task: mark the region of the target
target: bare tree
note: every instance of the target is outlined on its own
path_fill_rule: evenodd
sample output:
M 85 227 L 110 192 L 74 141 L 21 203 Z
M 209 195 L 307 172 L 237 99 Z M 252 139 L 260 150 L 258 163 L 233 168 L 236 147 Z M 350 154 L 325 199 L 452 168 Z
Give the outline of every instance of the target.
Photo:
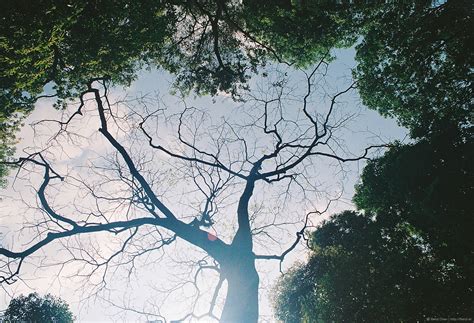
M 122 99 L 112 104 L 106 77 L 90 80 L 85 91 L 81 93 L 77 109 L 62 121 L 44 120 L 36 124 L 57 127 L 46 146 L 10 164 L 18 167 L 18 177 L 41 175 L 41 180 L 36 187 L 37 205 L 32 206 L 36 215 L 30 226 L 36 233 L 34 239 L 23 249 L 13 246 L 0 248 L 0 283 L 13 284 L 19 276 L 26 259 L 53 242 L 60 243 L 70 257 L 61 263 L 75 262 L 81 270 L 75 275 L 84 277 L 99 290 L 106 287 L 108 273 L 118 267 L 126 267 L 131 276 L 144 257 L 161 252 L 178 241 L 185 241 L 202 252 L 202 258 L 193 262 L 195 269 L 190 283 L 196 287 L 196 299 L 201 296 L 197 277 L 204 271 L 214 272 L 219 277 L 209 298 L 209 309 L 203 313 L 192 312 L 184 317 L 210 317 L 225 322 L 257 322 L 259 277 L 256 267 L 257 260 L 275 260 L 281 263 L 303 238 L 313 215 L 322 213 L 326 207 L 318 209 L 315 202 L 321 192 L 317 182 L 318 170 L 325 160 L 339 164 L 364 159 L 375 146 L 370 146 L 354 155 L 348 152 L 336 136 L 337 130 L 343 127 L 351 116 L 338 110 L 338 105 L 344 95 L 355 88 L 355 83 L 319 101 L 314 98 L 317 82 L 324 74 L 327 63 L 322 60 L 313 70 L 304 71 L 304 89 L 291 87 L 284 73 L 269 81 L 267 87 L 248 93 L 245 101 L 236 111 L 218 118 L 211 116 L 211 111 L 183 104 L 178 108 L 168 109 L 145 97 L 135 100 Z M 75 145 L 89 135 L 81 134 L 80 128 L 86 121 L 91 125 L 97 125 L 99 134 L 106 141 L 101 157 L 82 158 L 87 168 L 74 169 L 72 160 L 65 171 L 59 171 L 54 155 L 68 153 L 65 145 Z M 99 244 L 88 243 L 87 238 L 94 234 L 110 234 L 115 249 L 105 253 Z M 225 300 L 220 317 L 216 305 L 222 286 L 227 286 Z M 284 232 L 296 228 L 294 241 L 282 246 Z M 305 205 L 299 214 L 292 207 L 295 203 Z M 65 191 L 74 192 L 69 199 L 60 195 Z M 160 315 L 142 311 L 143 315 Z M 89 279 L 96 274 L 100 279 Z

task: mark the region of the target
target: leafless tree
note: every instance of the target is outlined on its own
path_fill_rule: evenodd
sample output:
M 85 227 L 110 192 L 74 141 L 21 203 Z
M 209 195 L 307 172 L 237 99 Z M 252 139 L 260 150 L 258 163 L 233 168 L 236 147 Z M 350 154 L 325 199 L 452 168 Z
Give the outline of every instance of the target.
M 165 250 L 177 242 L 184 241 L 199 250 L 202 257 L 191 262 L 181 262 L 185 267 L 195 265 L 190 284 L 196 288 L 195 299 L 200 298 L 199 275 L 206 270 L 216 274 L 217 280 L 209 299 L 208 310 L 200 313 L 193 311 L 181 319 L 210 317 L 225 322 L 257 322 L 259 277 L 255 261 L 275 260 L 280 263 L 302 240 L 313 216 L 324 212 L 327 207 L 317 208 L 316 202 L 321 192 L 317 182 L 318 171 L 326 160 L 337 164 L 364 159 L 375 146 L 370 146 L 354 155 L 344 148 L 337 136 L 337 130 L 343 127 L 350 118 L 347 113 L 340 113 L 338 106 L 344 95 L 355 88 L 355 83 L 319 101 L 315 99 L 316 80 L 323 75 L 327 64 L 323 59 L 313 70 L 300 72 L 304 74 L 304 87 L 293 88 L 284 73 L 268 81 L 267 86 L 247 93 L 244 103 L 231 113 L 220 111 L 221 117 L 210 116 L 217 111 L 182 104 L 178 107 L 166 108 L 145 97 L 135 100 L 122 99 L 112 104 L 108 80 L 104 78 L 90 80 L 87 90 L 80 95 L 77 109 L 62 121 L 43 120 L 35 126 L 47 125 L 56 131 L 44 147 L 11 163 L 19 168 L 17 178 L 29 180 L 36 187 L 37 205 L 30 205 L 36 214 L 29 227 L 37 233 L 25 248 L 13 245 L 0 247 L 0 283 L 11 284 L 16 281 L 26 260 L 54 241 L 69 254 L 62 264 L 73 262 L 80 268 L 74 276 L 83 277 L 100 290 L 106 287 L 108 273 L 124 266 L 131 278 L 143 259 L 153 256 L 153 262 L 160 260 Z M 68 154 L 66 144 L 79 146 L 82 140 L 100 141 L 99 136 L 81 133 L 80 127 L 86 125 L 97 125 L 98 132 L 107 145 L 101 146 L 102 156 L 74 158 L 62 169 L 54 157 L 59 154 Z M 115 249 L 106 250 L 88 240 L 94 234 L 104 235 Z M 225 300 L 221 313 L 216 305 L 222 286 L 227 286 Z M 293 229 L 293 240 L 284 245 L 283 235 L 288 233 L 289 227 Z M 153 313 L 139 312 L 144 315 L 160 315 L 158 310 Z M 296 204 L 304 207 L 298 212 L 292 207 Z M 73 162 L 79 163 L 75 170 Z

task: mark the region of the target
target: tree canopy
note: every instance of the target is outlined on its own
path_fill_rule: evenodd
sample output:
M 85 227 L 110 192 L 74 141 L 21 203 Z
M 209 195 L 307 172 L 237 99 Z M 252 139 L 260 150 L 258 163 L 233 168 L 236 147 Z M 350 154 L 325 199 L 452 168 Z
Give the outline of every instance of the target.
M 419 121 L 426 118 L 409 117 L 417 111 L 401 113 L 403 109 L 415 105 L 427 114 L 433 104 L 440 108 L 451 106 L 452 111 L 465 110 L 470 101 L 473 55 L 468 47 L 472 39 L 472 33 L 462 31 L 470 30 L 472 6 L 471 1 L 448 1 L 439 5 L 424 1 L 371 5 L 345 2 L 307 1 L 276 1 L 265 2 L 246 0 L 241 3 L 221 0 L 205 1 L 148 1 L 144 3 L 125 0 L 115 1 L 86 1 L 78 2 L 36 1 L 9 1 L 2 2 L 1 37 L 1 65 L 2 113 L 7 116 L 17 109 L 28 111 L 38 94 L 42 93 L 45 85 L 52 81 L 53 91 L 61 100 L 78 94 L 91 78 L 108 77 L 117 84 L 128 84 L 138 69 L 148 64 L 161 66 L 178 75 L 178 81 L 184 89 L 214 94 L 218 91 L 236 91 L 237 87 L 244 84 L 250 73 L 269 60 L 277 60 L 302 66 L 314 63 L 334 48 L 352 46 L 361 35 L 363 40 L 356 47 L 359 64 L 356 73 L 361 83 L 361 91 L 366 104 L 388 115 L 395 111 L 403 124 L 410 126 L 415 119 Z M 445 94 L 449 91 L 451 102 L 444 101 Z
M 459 139 L 459 134 L 446 131 L 443 136 L 407 145 L 396 144 L 381 157 L 369 161 L 356 188 L 354 201 L 360 212 L 348 211 L 334 215 L 314 232 L 311 242 L 311 253 L 308 263 L 298 265 L 279 281 L 275 303 L 277 316 L 285 322 L 370 322 L 382 319 L 389 322 L 425 320 L 430 317 L 469 317 L 474 310 L 472 306 L 474 267 L 474 241 L 470 230 L 474 225 L 471 211 L 472 183 L 472 142 L 466 143 Z
M 0 120 L 3 147 L 12 146 L 6 138 L 12 138 L 23 116 L 31 111 L 37 99 L 43 96 L 55 96 L 60 107 L 86 89 L 86 84 L 90 79 L 108 77 L 114 84 L 127 85 L 136 76 L 136 72 L 146 66 L 162 67 L 177 75 L 176 86 L 182 90 L 214 95 L 220 91 L 229 92 L 238 98 L 239 90 L 246 87 L 250 76 L 269 61 L 278 61 L 297 66 L 308 66 L 324 57 L 329 60 L 331 48 L 352 46 L 361 39 L 356 47 L 358 64 L 355 73 L 364 103 L 387 116 L 396 116 L 401 124 L 410 128 L 416 137 L 439 129 L 447 121 L 470 127 L 469 108 L 472 96 L 472 73 L 473 55 L 468 46 L 472 42 L 471 23 L 472 1 L 448 1 L 440 5 L 427 1 L 375 4 L 345 2 L 276 0 L 267 2 L 248 0 L 242 2 L 221 0 L 191 1 L 80 1 L 18 1 L 8 0 L 1 3 L 0 40 Z M 442 113 L 433 113 L 433 106 Z
M 8 323 L 21 322 L 46 322 L 67 323 L 71 323 L 74 321 L 74 317 L 69 308 L 69 305 L 61 299 L 48 294 L 42 297 L 36 293 L 32 293 L 27 296 L 22 295 L 11 300 L 9 305 L 3 316 L 3 321 Z
M 23 104 L 23 109 L 41 92 L 46 84 L 53 82 L 53 92 L 61 99 L 77 96 L 79 90 L 84 89 L 91 78 L 108 77 L 116 84 L 128 84 L 138 70 L 147 64 L 161 66 L 176 74 L 182 88 L 213 94 L 219 91 L 234 91 L 239 84 L 245 83 L 248 72 L 266 61 L 269 56 L 295 62 L 313 63 L 335 46 L 349 43 L 340 41 L 347 36 L 339 25 L 343 19 L 334 18 L 342 14 L 337 6 L 313 4 L 309 13 L 301 8 L 278 2 L 262 6 L 258 1 L 245 1 L 240 5 L 233 1 L 149 1 L 145 3 L 124 0 L 116 1 L 101 1 L 75 2 L 40 1 L 33 4 L 27 1 L 6 1 L 2 3 L 1 45 L 2 51 L 2 104 L 11 103 Z M 304 33 L 300 19 L 308 23 L 318 21 L 318 26 L 309 34 Z M 299 29 L 295 30 L 287 29 L 288 19 Z M 305 45 L 309 40 L 313 41 L 310 47 Z
M 425 137 L 437 132 L 443 132 L 447 124 L 452 124 L 472 135 L 472 111 L 474 54 L 472 50 L 474 39 L 472 15 L 474 10 L 472 1 L 446 1 L 441 4 L 431 1 L 405 1 L 385 4 L 373 10 L 363 10 L 364 22 L 361 41 L 356 47 L 358 65 L 355 70 L 361 96 L 365 104 L 386 116 L 394 117 L 404 126 L 410 129 L 413 137 Z
M 277 317 L 285 322 L 373 322 L 382 320 L 388 322 L 421 321 L 431 317 L 469 317 L 472 310 L 470 302 L 472 295 L 469 285 L 470 279 L 453 263 L 443 262 L 429 251 L 430 246 L 423 240 L 423 234 L 407 222 L 400 222 L 390 227 L 382 225 L 367 214 L 348 211 L 334 216 L 319 227 L 312 237 L 311 246 L 312 252 L 308 263 L 299 265 L 290 270 L 279 283 L 275 303 Z
M 339 163 L 365 159 L 374 145 L 350 156 L 333 135 L 348 120 L 336 114 L 339 98 L 356 87 L 364 103 L 408 128 L 415 142 L 409 145 L 393 144 L 383 157 L 368 162 L 354 198 L 359 212 L 346 211 L 325 222 L 313 235 L 311 261 L 294 269 L 279 284 L 280 294 L 293 294 L 295 299 L 277 298 L 279 317 L 289 320 L 354 321 L 393 319 L 418 320 L 441 312 L 464 316 L 472 285 L 472 240 L 469 236 L 469 198 L 472 194 L 472 49 L 472 1 L 415 1 L 367 4 L 361 1 L 226 0 L 160 1 L 101 0 L 79 1 L 4 1 L 0 6 L 0 178 L 7 173 L 7 166 L 18 167 L 24 178 L 38 177 L 36 209 L 42 218 L 31 223 L 37 234 L 19 251 L 1 246 L 1 282 L 14 283 L 25 259 L 53 241 L 100 231 L 118 236 L 119 252 L 99 257 L 103 262 L 73 253 L 84 248 L 80 243 L 70 248 L 73 259 L 85 262 L 93 274 L 116 260 L 118 265 L 130 265 L 138 255 L 165 248 L 179 238 L 202 250 L 207 255 L 197 263 L 198 273 L 207 268 L 221 274 L 206 316 L 215 318 L 214 309 L 223 280 L 228 281 L 228 293 L 222 319 L 245 318 L 252 322 L 258 319 L 258 277 L 255 260 L 282 260 L 303 238 L 311 212 L 297 219 L 305 225 L 293 244 L 276 254 L 254 253 L 255 236 L 274 237 L 280 222 L 261 211 L 252 212 L 257 193 L 265 184 L 280 190 L 277 195 L 308 201 L 307 192 L 316 193 L 314 163 L 326 158 Z M 186 95 L 193 91 L 199 95 L 230 93 L 234 100 L 244 101 L 242 120 L 215 122 L 206 111 L 186 106 L 172 114 L 141 97 L 135 105 L 128 101 L 110 102 L 110 87 L 130 85 L 141 69 L 161 67 L 175 76 L 174 89 Z M 57 126 L 48 146 L 13 161 L 14 134 L 25 118 L 43 98 L 53 98 L 56 109 L 74 105 L 64 120 L 44 120 L 39 123 Z M 353 46 L 356 53 L 355 82 L 343 90 L 326 94 L 327 107 L 315 107 L 311 98 L 315 91 L 316 80 L 333 57 L 333 49 Z M 94 136 L 70 125 L 90 119 L 114 158 L 104 157 L 104 164 L 90 162 L 86 177 L 78 164 L 67 172 L 56 171 L 56 165 L 64 162 L 56 151 L 66 151 L 66 146 Z M 284 72 L 277 81 L 268 76 L 264 66 L 274 62 L 301 70 L 305 82 L 297 95 L 285 87 L 288 81 Z M 206 231 L 218 222 L 223 209 L 235 215 L 232 228 L 226 227 L 227 235 L 218 237 Z M 48 194 L 53 187 L 58 190 L 78 189 L 81 203 L 57 201 Z M 168 194 L 176 189 L 176 178 L 195 188 L 181 213 L 183 201 Z M 251 77 L 260 74 L 272 84 L 262 96 L 250 91 Z M 298 116 L 287 112 L 291 102 L 299 103 Z M 174 123 L 174 127 L 162 133 L 156 127 Z M 441 295 L 451 295 L 453 302 L 442 302 Z M 279 203 L 278 215 L 288 211 Z M 141 141 L 143 150 L 136 150 L 135 142 Z M 176 161 L 171 166 L 162 161 L 167 158 Z
M 423 232 L 427 241 L 442 259 L 449 260 L 454 259 L 466 269 L 470 268 L 469 261 L 472 256 L 472 247 L 474 241 L 469 233 L 470 229 L 474 223 L 471 211 L 472 204 L 471 199 L 473 192 L 472 183 L 473 165 L 473 141 L 461 142 L 452 133 L 446 132 L 441 137 L 424 140 L 412 145 L 398 145 L 389 150 L 383 157 L 369 162 L 364 170 L 360 184 L 356 188 L 354 201 L 359 208 L 376 214 L 383 212 L 377 218 L 379 222 L 407 221 Z
M 0 4 L 0 141 L 1 161 L 11 156 L 15 133 L 24 117 L 30 113 L 38 99 L 46 97 L 56 97 L 56 107 L 62 107 L 87 89 L 87 84 L 91 79 L 106 78 L 116 85 L 129 85 L 138 71 L 146 67 L 161 67 L 176 75 L 176 87 L 185 92 L 192 90 L 199 94 L 215 94 L 221 91 L 239 95 L 239 88 L 245 87 L 250 76 L 269 60 L 288 60 L 289 64 L 303 62 L 308 65 L 324 57 L 331 48 L 344 44 L 345 34 L 338 25 L 340 13 L 332 6 L 326 5 L 322 11 L 316 4 L 309 14 L 301 14 L 307 11 L 279 1 L 261 7 L 261 1 L 245 1 L 242 5 L 235 1 L 151 1 L 141 2 L 125 0 L 75 1 L 20 1 L 6 0 Z M 300 22 L 302 18 L 307 23 L 319 22 L 315 32 L 307 34 Z M 286 33 L 288 20 L 294 25 L 292 34 Z M 6 171 L 0 170 L 0 175 Z

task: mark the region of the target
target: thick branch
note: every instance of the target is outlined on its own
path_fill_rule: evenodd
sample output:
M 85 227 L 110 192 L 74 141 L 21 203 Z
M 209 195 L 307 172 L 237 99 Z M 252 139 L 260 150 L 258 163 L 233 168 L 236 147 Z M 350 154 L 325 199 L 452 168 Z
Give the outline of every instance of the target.
M 90 89 L 94 94 L 98 109 L 100 119 L 101 127 L 99 130 L 106 138 L 111 144 L 120 154 L 124 160 L 128 167 L 132 176 L 136 178 L 145 191 L 148 196 L 154 205 L 168 218 L 176 219 L 176 218 L 172 211 L 168 208 L 160 201 L 151 188 L 148 183 L 144 178 L 139 172 L 134 163 L 132 159 L 126 150 L 113 136 L 108 130 L 107 119 L 106 119 L 104 107 L 101 99 L 100 94 L 98 89 Z
M 77 226 L 70 230 L 53 233 L 48 233 L 47 237 L 26 249 L 18 252 L 8 250 L 4 248 L 0 248 L 0 254 L 12 259 L 25 258 L 46 245 L 57 239 L 68 237 L 74 235 L 85 233 L 89 233 L 105 231 L 110 231 L 116 229 L 124 229 L 136 227 L 148 224 L 151 225 L 162 225 L 164 220 L 165 219 L 158 219 L 147 217 L 143 218 L 135 219 L 127 221 L 119 221 L 96 225 L 88 226 Z
M 140 173 L 136 167 L 131 157 L 126 150 L 113 136 L 108 130 L 107 121 L 105 114 L 105 110 L 100 95 L 99 90 L 91 88 L 94 93 L 97 104 L 101 125 L 99 130 L 120 154 L 127 165 L 131 174 L 136 178 L 152 202 L 165 216 L 168 221 L 161 221 L 162 226 L 174 232 L 180 237 L 189 242 L 203 249 L 216 259 L 220 259 L 226 244 L 218 239 L 214 241 L 209 240 L 206 232 L 189 224 L 187 224 L 177 219 L 170 209 L 165 206 L 157 197 L 144 177 Z
M 254 165 L 248 177 L 246 185 L 244 190 L 239 200 L 237 212 L 238 220 L 238 229 L 234 238 L 232 244 L 243 250 L 251 251 L 253 246 L 251 230 L 250 225 L 250 221 L 248 209 L 250 200 L 253 194 L 257 178 L 257 174 L 261 167 L 261 163 L 257 161 Z

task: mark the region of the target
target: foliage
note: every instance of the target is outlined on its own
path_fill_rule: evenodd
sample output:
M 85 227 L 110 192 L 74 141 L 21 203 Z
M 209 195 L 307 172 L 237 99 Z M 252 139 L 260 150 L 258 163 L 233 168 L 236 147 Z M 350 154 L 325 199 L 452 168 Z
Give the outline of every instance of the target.
M 0 130 L 0 161 L 9 161 L 13 155 L 14 151 L 15 151 L 14 146 L 14 141 L 15 135 L 11 133 L 11 129 L 3 131 Z M 10 168 L 4 164 L 0 163 L 0 188 L 3 188 L 6 184 L 5 178 L 8 174 Z
M 299 265 L 280 281 L 275 305 L 278 317 L 286 322 L 338 321 L 369 322 L 382 320 L 390 322 L 423 320 L 427 317 L 468 317 L 473 309 L 469 301 L 473 295 L 471 279 L 474 275 L 474 243 L 471 232 L 473 225 L 470 199 L 473 195 L 472 180 L 472 143 L 466 143 L 459 139 L 457 129 L 447 132 L 441 137 L 423 140 L 411 145 L 395 145 L 383 157 L 370 161 L 364 170 L 361 183 L 357 186 L 354 201 L 362 213 L 346 211 L 323 223 L 313 234 L 311 258 L 307 264 Z
M 0 122 L 13 118 L 17 110 L 26 113 L 32 109 L 36 98 L 50 81 L 52 89 L 46 93 L 57 95 L 60 105 L 84 89 L 88 79 L 107 76 L 116 84 L 127 85 L 135 76 L 137 70 L 146 65 L 161 66 L 177 75 L 178 85 L 184 92 L 193 89 L 202 94 L 215 94 L 219 91 L 231 92 L 236 96 L 239 87 L 245 86 L 251 73 L 270 59 L 306 66 L 328 55 L 331 48 L 351 46 L 360 35 L 364 39 L 357 47 L 359 87 L 365 103 L 386 115 L 396 115 L 402 124 L 418 132 L 429 131 L 433 115 L 429 107 L 434 105 L 444 112 L 438 113 L 439 119 L 450 118 L 466 124 L 466 111 L 472 95 L 472 53 L 467 46 L 472 42 L 472 34 L 464 31 L 469 30 L 472 5 L 469 1 L 449 1 L 436 7 L 429 1 L 424 1 L 369 5 L 359 3 L 323 1 L 289 1 L 275 0 L 266 2 L 247 0 L 242 2 L 218 0 L 194 1 L 155 1 L 139 2 L 127 0 L 73 1 L 2 1 L 0 9 L 3 16 L 0 25 Z M 450 99 L 444 100 L 448 91 Z
M 185 90 L 195 88 L 197 92 L 214 94 L 218 91 L 230 91 L 235 94 L 238 85 L 246 82 L 248 70 L 253 70 L 271 56 L 277 56 L 289 61 L 310 64 L 334 47 L 350 44 L 346 29 L 349 20 L 346 13 L 340 6 L 316 3 L 304 8 L 279 1 L 262 5 L 260 1 L 246 1 L 241 6 L 232 1 L 155 1 L 139 2 L 126 0 L 104 1 L 59 2 L 50 0 L 32 3 L 28 1 L 3 1 L 0 8 L 3 15 L 0 25 L 0 39 L 2 116 L 10 116 L 15 110 L 29 111 L 37 96 L 49 82 L 53 82 L 53 92 L 62 100 L 76 96 L 89 79 L 107 76 L 117 84 L 128 84 L 139 68 L 146 64 L 162 66 L 178 76 L 180 87 Z M 310 24 L 316 27 L 309 29 L 304 26 Z M 288 22 L 295 27 L 288 30 Z
M 363 102 L 386 116 L 396 117 L 399 122 L 411 130 L 412 137 L 424 139 L 413 145 L 394 147 L 382 158 L 368 164 L 354 201 L 365 214 L 346 212 L 325 223 L 317 232 L 313 240 L 314 254 L 309 263 L 292 271 L 280 286 L 283 291 L 300 282 L 308 292 L 317 286 L 315 295 L 298 295 L 298 290 L 291 290 L 295 296 L 291 309 L 303 306 L 300 313 L 305 320 L 347 320 L 355 315 L 355 320 L 395 319 L 395 314 L 408 320 L 421 318 L 414 312 L 423 304 L 423 313 L 437 313 L 440 308 L 449 313 L 461 313 L 465 305 L 459 297 L 467 293 L 463 286 L 472 269 L 472 242 L 469 237 L 468 197 L 473 194 L 469 182 L 471 156 L 472 52 L 469 47 L 472 42 L 471 21 L 472 3 L 466 0 L 437 3 L 422 1 L 366 4 L 343 1 L 227 1 L 223 0 L 134 2 L 129 0 L 65 1 L 7 1 L 1 2 L 0 41 L 0 160 L 9 159 L 15 131 L 41 96 L 57 97 L 56 107 L 66 106 L 68 99 L 97 91 L 91 88 L 91 79 L 100 78 L 115 85 L 128 85 L 143 66 L 160 66 L 177 75 L 177 87 L 184 92 L 194 90 L 199 94 L 216 94 L 221 91 L 230 92 L 237 98 L 239 90 L 246 87 L 250 76 L 270 59 L 305 68 L 320 59 L 331 60 L 331 48 L 351 46 L 360 39 L 356 47 L 358 66 L 354 72 Z M 421 299 L 421 291 L 449 294 L 454 290 L 460 292 L 451 297 L 459 302 L 458 308 L 450 301 L 442 305 L 437 297 Z M 282 310 L 280 316 L 297 320 L 296 312 Z M 49 163 L 35 161 L 49 172 Z M 0 167 L 0 178 L 7 170 Z M 350 293 L 341 294 L 348 285 Z M 398 271 L 402 264 L 407 270 Z
M 4 161 L 7 156 L 11 155 L 11 146 L 15 138 L 15 133 L 25 116 L 29 114 L 39 96 L 55 96 L 57 100 L 56 107 L 64 106 L 69 98 L 76 96 L 86 88 L 86 83 L 90 78 L 107 76 L 117 84 L 127 84 L 133 79 L 135 71 L 159 51 L 170 26 L 170 17 L 161 15 L 164 9 L 160 2 L 108 1 L 8 1 L 1 1 L 0 8 L 1 15 L 0 26 L 0 148 L 0 160 Z M 2 166 L 1 175 L 7 170 Z
M 307 265 L 301 263 L 297 263 L 285 274 L 284 279 L 280 279 L 274 290 L 275 294 L 274 301 L 275 316 L 285 322 L 318 322 L 318 315 L 314 313 L 314 309 L 319 305 L 315 300 L 317 300 L 314 289 L 316 277 L 312 273 L 311 268 L 307 268 Z
M 74 317 L 69 308 L 68 304 L 61 299 L 48 294 L 43 297 L 39 296 L 37 293 L 31 293 L 27 296 L 22 295 L 16 298 L 12 299 L 5 313 L 3 318 L 5 322 L 46 322 L 69 323 L 74 321 Z
M 472 33 L 463 31 L 470 30 L 471 1 L 450 1 L 435 7 L 431 1 L 423 1 L 382 4 L 370 4 L 324 1 L 259 1 L 247 0 L 242 2 L 218 0 L 194 1 L 155 1 L 139 2 L 127 0 L 73 1 L 7 1 L 1 2 L 0 40 L 0 133 L 14 141 L 14 132 L 41 95 L 56 96 L 58 108 L 83 91 L 91 78 L 108 77 L 114 84 L 127 85 L 144 66 L 160 66 L 177 75 L 177 87 L 185 93 L 193 89 L 200 94 L 215 94 L 221 91 L 231 93 L 238 99 L 240 88 L 245 88 L 251 75 L 270 60 L 303 66 L 307 66 L 323 58 L 329 61 L 331 48 L 352 46 L 361 35 L 363 40 L 357 47 L 358 66 L 355 73 L 364 103 L 387 116 L 394 116 L 416 136 L 422 136 L 438 128 L 447 121 L 469 127 L 469 110 L 472 94 L 472 51 L 467 47 L 472 41 Z M 1 146 L 9 146 L 4 139 Z
M 356 8 L 348 3 L 328 1 L 283 1 L 279 0 L 269 1 L 248 1 L 244 1 L 245 25 L 249 34 L 262 44 L 266 44 L 270 50 L 266 53 L 271 59 L 283 61 L 300 66 L 306 66 L 319 60 L 323 57 L 328 57 L 331 49 L 337 47 L 347 47 L 352 45 L 356 40 L 359 27 L 359 20 L 354 18 Z
M 473 294 L 469 289 L 469 278 L 456 264 L 440 260 L 430 250 L 430 246 L 423 238 L 423 234 L 407 222 L 399 222 L 390 227 L 385 226 L 376 220 L 376 216 L 368 213 L 362 214 L 346 210 L 322 224 L 314 234 L 312 240 L 312 254 L 307 264 L 298 265 L 282 278 L 277 285 L 275 303 L 277 317 L 285 322 L 408 322 L 424 320 L 428 317 L 469 317 L 471 309 L 469 302 Z
M 115 83 L 126 84 L 133 78 L 136 68 L 156 55 L 160 50 L 170 25 L 171 17 L 161 14 L 164 10 L 164 5 L 154 1 L 143 3 L 138 3 L 131 1 L 86 1 L 82 2 L 54 1 L 4 1 L 1 9 L 3 17 L 0 27 L 2 111 L 2 116 L 9 116 L 16 110 L 27 111 L 32 108 L 35 96 L 43 92 L 43 87 L 50 82 L 54 82 L 52 91 L 61 99 L 69 98 L 85 88 L 86 83 L 90 78 L 109 76 Z
M 423 140 L 413 145 L 398 145 L 389 150 L 382 158 L 369 162 L 362 175 L 362 181 L 356 188 L 356 193 L 354 200 L 358 208 L 378 214 L 378 221 L 386 222 L 397 221 L 407 221 L 423 232 L 428 242 L 441 258 L 447 261 L 454 259 L 464 268 L 470 268 L 467 264 L 472 262 L 472 248 L 474 241 L 470 233 L 473 223 L 471 208 L 472 204 L 471 199 L 473 195 L 473 141 L 464 141 L 456 130 L 447 128 L 444 134 L 429 140 Z
M 359 3 L 324 1 L 298 1 L 244 2 L 249 18 L 245 20 L 245 25 L 258 40 L 273 50 L 266 53 L 269 58 L 284 60 L 301 66 L 318 60 L 330 49 L 337 47 L 349 47 L 356 43 L 356 59 L 358 63 L 354 71 L 360 93 L 364 103 L 384 115 L 396 118 L 400 124 L 410 129 L 413 137 L 426 137 L 443 130 L 446 123 L 455 125 L 469 134 L 472 126 L 471 117 L 474 55 L 470 47 L 473 42 L 472 23 L 473 1 L 447 1 L 441 4 L 426 0 L 383 3 Z
M 382 115 L 394 117 L 404 126 L 410 129 L 413 137 L 423 137 L 444 129 L 446 122 L 467 129 L 472 127 L 471 114 L 473 91 L 473 76 L 474 54 L 471 48 L 473 42 L 472 23 L 473 1 L 462 1 L 447 1 L 439 5 L 433 4 L 433 1 L 407 1 L 386 3 L 375 10 L 363 10 L 364 21 L 362 30 L 363 40 L 356 48 L 358 65 L 355 71 L 362 99 L 366 105 L 379 111 Z

